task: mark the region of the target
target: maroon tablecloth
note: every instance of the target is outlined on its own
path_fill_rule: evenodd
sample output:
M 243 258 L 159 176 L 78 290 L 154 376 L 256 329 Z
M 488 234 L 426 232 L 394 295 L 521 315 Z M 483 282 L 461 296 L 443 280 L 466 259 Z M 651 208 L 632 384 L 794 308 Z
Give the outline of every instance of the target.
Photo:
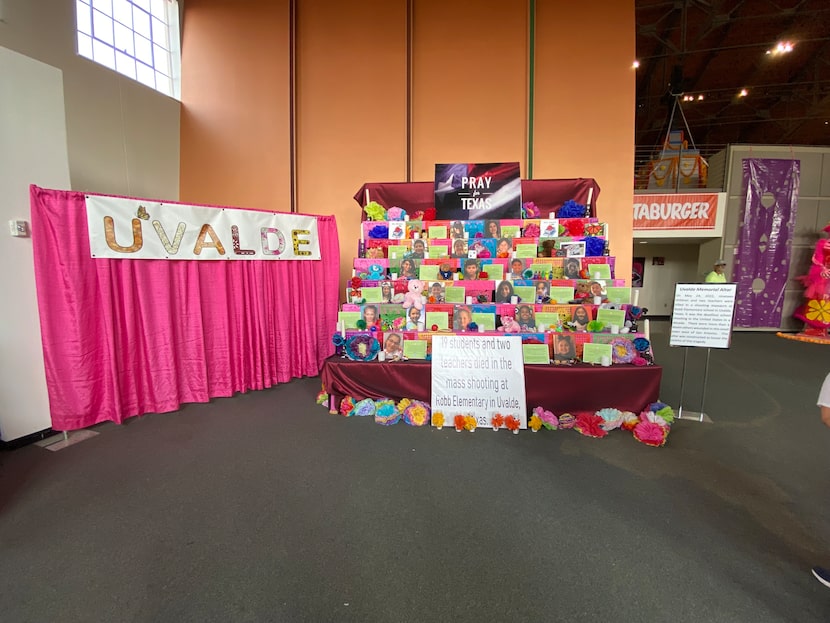
M 592 213 L 597 214 L 595 210 L 600 189 L 595 180 L 590 178 L 576 178 L 572 179 L 522 180 L 522 202 L 533 201 L 542 211 L 542 216 L 546 218 L 551 210 L 557 209 L 570 199 L 582 204 L 587 204 L 589 189 L 593 188 L 591 203 L 594 209 Z M 366 206 L 366 191 L 369 190 L 369 200 L 376 201 L 386 208 L 397 206 L 409 213 L 434 207 L 434 182 L 392 182 L 388 183 L 365 183 L 353 197 L 361 207 Z
M 663 367 L 657 366 L 638 367 L 631 365 L 618 365 L 604 367 L 582 364 L 573 366 L 525 365 L 526 399 L 528 410 L 540 406 L 557 413 L 582 410 L 594 411 L 608 406 L 638 413 L 650 403 L 658 400 Z M 424 361 L 411 361 L 399 363 L 360 362 L 334 357 L 326 360 L 322 372 L 322 382 L 327 392 L 339 403 L 343 396 L 350 395 L 356 400 L 367 398 L 408 398 L 429 402 L 431 398 L 431 363 Z

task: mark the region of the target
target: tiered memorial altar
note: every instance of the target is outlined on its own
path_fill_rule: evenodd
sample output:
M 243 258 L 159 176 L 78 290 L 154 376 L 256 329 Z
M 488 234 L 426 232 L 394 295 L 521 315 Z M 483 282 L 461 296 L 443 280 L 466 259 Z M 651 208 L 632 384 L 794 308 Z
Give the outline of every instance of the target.
M 334 407 L 346 395 L 354 399 L 379 398 L 430 400 L 430 361 L 433 336 L 449 333 L 463 336 L 519 334 L 524 352 L 527 410 L 538 406 L 557 412 L 614 408 L 637 413 L 658 399 L 662 369 L 655 364 L 641 317 L 644 311 L 631 302 L 631 289 L 615 274 L 615 258 L 610 254 L 608 226 L 591 215 L 591 201 L 599 192 L 593 180 L 534 180 L 533 201 L 524 201 L 521 218 L 438 220 L 431 205 L 432 184 L 367 184 L 355 197 L 365 210 L 358 251 L 337 326 L 340 355 L 327 360 L 321 377 Z

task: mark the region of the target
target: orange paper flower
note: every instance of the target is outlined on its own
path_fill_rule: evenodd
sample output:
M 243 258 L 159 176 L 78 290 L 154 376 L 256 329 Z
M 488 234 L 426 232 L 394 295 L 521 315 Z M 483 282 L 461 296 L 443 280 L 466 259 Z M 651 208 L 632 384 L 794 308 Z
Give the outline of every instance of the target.
M 518 430 L 520 426 L 520 421 L 515 417 L 509 414 L 505 419 L 505 425 L 509 430 L 514 431 Z
M 465 416 L 460 414 L 454 416 L 454 425 L 456 430 L 459 431 L 463 430 L 465 426 Z
M 504 416 L 499 413 L 497 413 L 492 416 L 491 420 L 493 428 L 500 428 L 504 426 L 505 420 Z

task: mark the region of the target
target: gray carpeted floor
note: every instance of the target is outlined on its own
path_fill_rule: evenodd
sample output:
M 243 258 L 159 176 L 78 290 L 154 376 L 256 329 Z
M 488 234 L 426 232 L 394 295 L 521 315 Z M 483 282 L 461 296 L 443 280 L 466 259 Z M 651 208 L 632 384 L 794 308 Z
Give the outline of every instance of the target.
M 770 334 L 736 333 L 730 351 L 712 351 L 706 409 L 714 423 L 678 422 L 663 449 L 648 448 L 620 430 L 599 441 L 568 431 L 457 434 L 453 431 L 377 426 L 371 420 L 333 416 L 314 403 L 320 380 L 304 379 L 268 390 L 183 408 L 179 413 L 137 417 L 124 426 L 101 425 L 98 436 L 54 453 L 32 445 L 0 455 L 0 620 L 12 622 L 137 621 L 329 621 L 392 622 L 417 621 L 824 622 L 830 620 L 830 592 L 808 572 L 813 563 L 830 563 L 830 431 L 821 424 L 815 402 L 821 380 L 830 368 L 830 348 L 782 340 Z M 658 361 L 665 366 L 662 399 L 677 405 L 683 350 L 667 348 L 666 324 L 652 323 Z M 698 410 L 704 351 L 690 350 L 686 408 Z

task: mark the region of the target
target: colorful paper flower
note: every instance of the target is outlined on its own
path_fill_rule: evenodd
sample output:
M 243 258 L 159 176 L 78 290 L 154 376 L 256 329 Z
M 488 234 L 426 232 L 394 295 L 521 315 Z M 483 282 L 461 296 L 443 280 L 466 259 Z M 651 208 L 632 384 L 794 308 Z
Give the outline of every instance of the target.
M 649 350 L 650 344 L 649 340 L 643 337 L 638 337 L 633 340 L 633 345 L 635 349 L 639 352 L 644 352 Z
M 497 430 L 505 425 L 505 419 L 503 415 L 498 413 L 492 415 L 491 421 L 492 427 Z
M 376 357 L 380 346 L 378 340 L 370 334 L 358 334 L 350 337 L 346 340 L 345 348 L 345 352 L 348 358 L 355 361 L 371 361 Z
M 478 331 L 478 327 L 477 323 L 473 322 L 469 322 L 467 326 L 467 330 L 473 332 Z
M 444 426 L 445 418 L 443 412 L 437 411 L 432 414 L 431 421 L 432 425 L 440 429 Z
M 626 411 L 621 413 L 621 417 L 622 421 L 621 426 L 622 429 L 630 431 L 641 421 L 638 415 L 630 411 Z
M 596 415 L 603 419 L 602 426 L 604 430 L 609 431 L 620 427 L 623 422 L 622 413 L 620 410 L 613 408 L 605 408 L 596 412 Z
M 596 320 L 591 320 L 586 326 L 587 332 L 597 333 L 602 331 L 605 326 L 603 322 Z
M 576 417 L 569 413 L 565 413 L 558 416 L 558 420 L 559 428 L 564 429 L 570 429 L 574 427 L 576 421 Z
M 643 357 L 638 355 L 639 356 L 635 356 L 631 361 L 631 365 L 632 364 L 639 367 L 645 366 L 649 364 L 649 361 Z
M 612 363 L 622 364 L 631 363 L 637 353 L 631 340 L 622 337 L 620 338 L 615 338 L 611 340 L 612 354 Z
M 505 416 L 505 426 L 509 431 L 517 432 L 520 427 L 521 422 L 515 417 L 511 415 Z
M 388 225 L 376 225 L 370 229 L 367 233 L 368 237 L 374 239 L 388 239 Z
M 669 406 L 666 406 L 655 412 L 655 415 L 660 416 L 666 423 L 670 424 L 674 422 L 675 416 L 673 409 Z
M 396 408 L 394 401 L 390 400 L 380 400 L 375 403 L 376 408 L 375 415 L 375 423 L 387 426 L 397 424 L 401 417 L 401 413 Z
M 595 257 L 602 256 L 604 253 L 606 243 L 604 239 L 597 237 L 590 236 L 582 239 L 585 243 L 585 253 L 586 257 Z
M 354 402 L 351 396 L 345 396 L 340 403 L 339 410 L 341 415 L 347 418 L 354 408 Z
M 374 221 L 381 221 L 385 219 L 386 215 L 386 211 L 383 206 L 378 203 L 374 201 L 370 201 L 364 208 L 364 211 L 368 219 Z
M 824 325 L 830 323 L 830 300 L 811 299 L 807 302 L 804 314 L 807 320 L 814 322 L 820 323 Z
M 543 425 L 542 421 L 537 414 L 533 414 L 529 420 L 528 425 L 533 432 L 537 432 Z
M 475 417 L 471 415 L 464 415 L 464 429 L 470 432 L 474 432 L 477 426 L 477 422 Z
M 595 414 L 588 412 L 580 412 L 576 418 L 573 428 L 582 435 L 597 438 L 601 438 L 607 435 L 607 431 L 603 427 L 604 420 Z
M 525 219 L 537 218 L 541 215 L 540 209 L 536 206 L 534 202 L 529 201 L 522 204 L 522 218 Z
M 581 218 L 585 217 L 587 213 L 587 209 L 585 205 L 579 204 L 575 200 L 569 199 L 563 205 L 556 213 L 557 218 L 561 219 L 570 218 Z
M 539 417 L 544 427 L 549 430 L 553 430 L 558 428 L 559 424 L 558 418 L 550 411 L 540 406 L 533 409 L 533 414 Z
M 329 396 L 325 389 L 322 389 L 318 394 L 316 399 L 316 403 L 319 405 L 324 405 L 328 402 Z
M 541 231 L 538 223 L 528 223 L 524 228 L 523 232 L 523 236 L 527 238 L 540 238 Z
M 667 438 L 668 433 L 667 429 L 655 423 L 646 421 L 641 421 L 633 428 L 633 435 L 635 439 L 647 445 L 657 447 L 664 445 Z
M 414 426 L 424 426 L 430 423 L 429 407 L 424 403 L 419 401 L 415 401 L 410 404 L 402 411 L 404 422 L 409 425 Z
M 405 216 L 406 212 L 402 208 L 394 206 L 388 209 L 386 213 L 386 219 L 390 221 L 401 221 L 405 220 Z
M 584 235 L 585 231 L 585 223 L 582 221 L 577 219 L 565 221 L 565 224 L 564 224 L 567 236 L 575 237 Z
M 464 429 L 465 421 L 465 416 L 461 414 L 455 415 L 453 420 L 456 431 L 459 432 Z
M 342 347 L 345 343 L 345 338 L 339 332 L 334 334 L 333 333 L 332 341 L 335 347 Z

